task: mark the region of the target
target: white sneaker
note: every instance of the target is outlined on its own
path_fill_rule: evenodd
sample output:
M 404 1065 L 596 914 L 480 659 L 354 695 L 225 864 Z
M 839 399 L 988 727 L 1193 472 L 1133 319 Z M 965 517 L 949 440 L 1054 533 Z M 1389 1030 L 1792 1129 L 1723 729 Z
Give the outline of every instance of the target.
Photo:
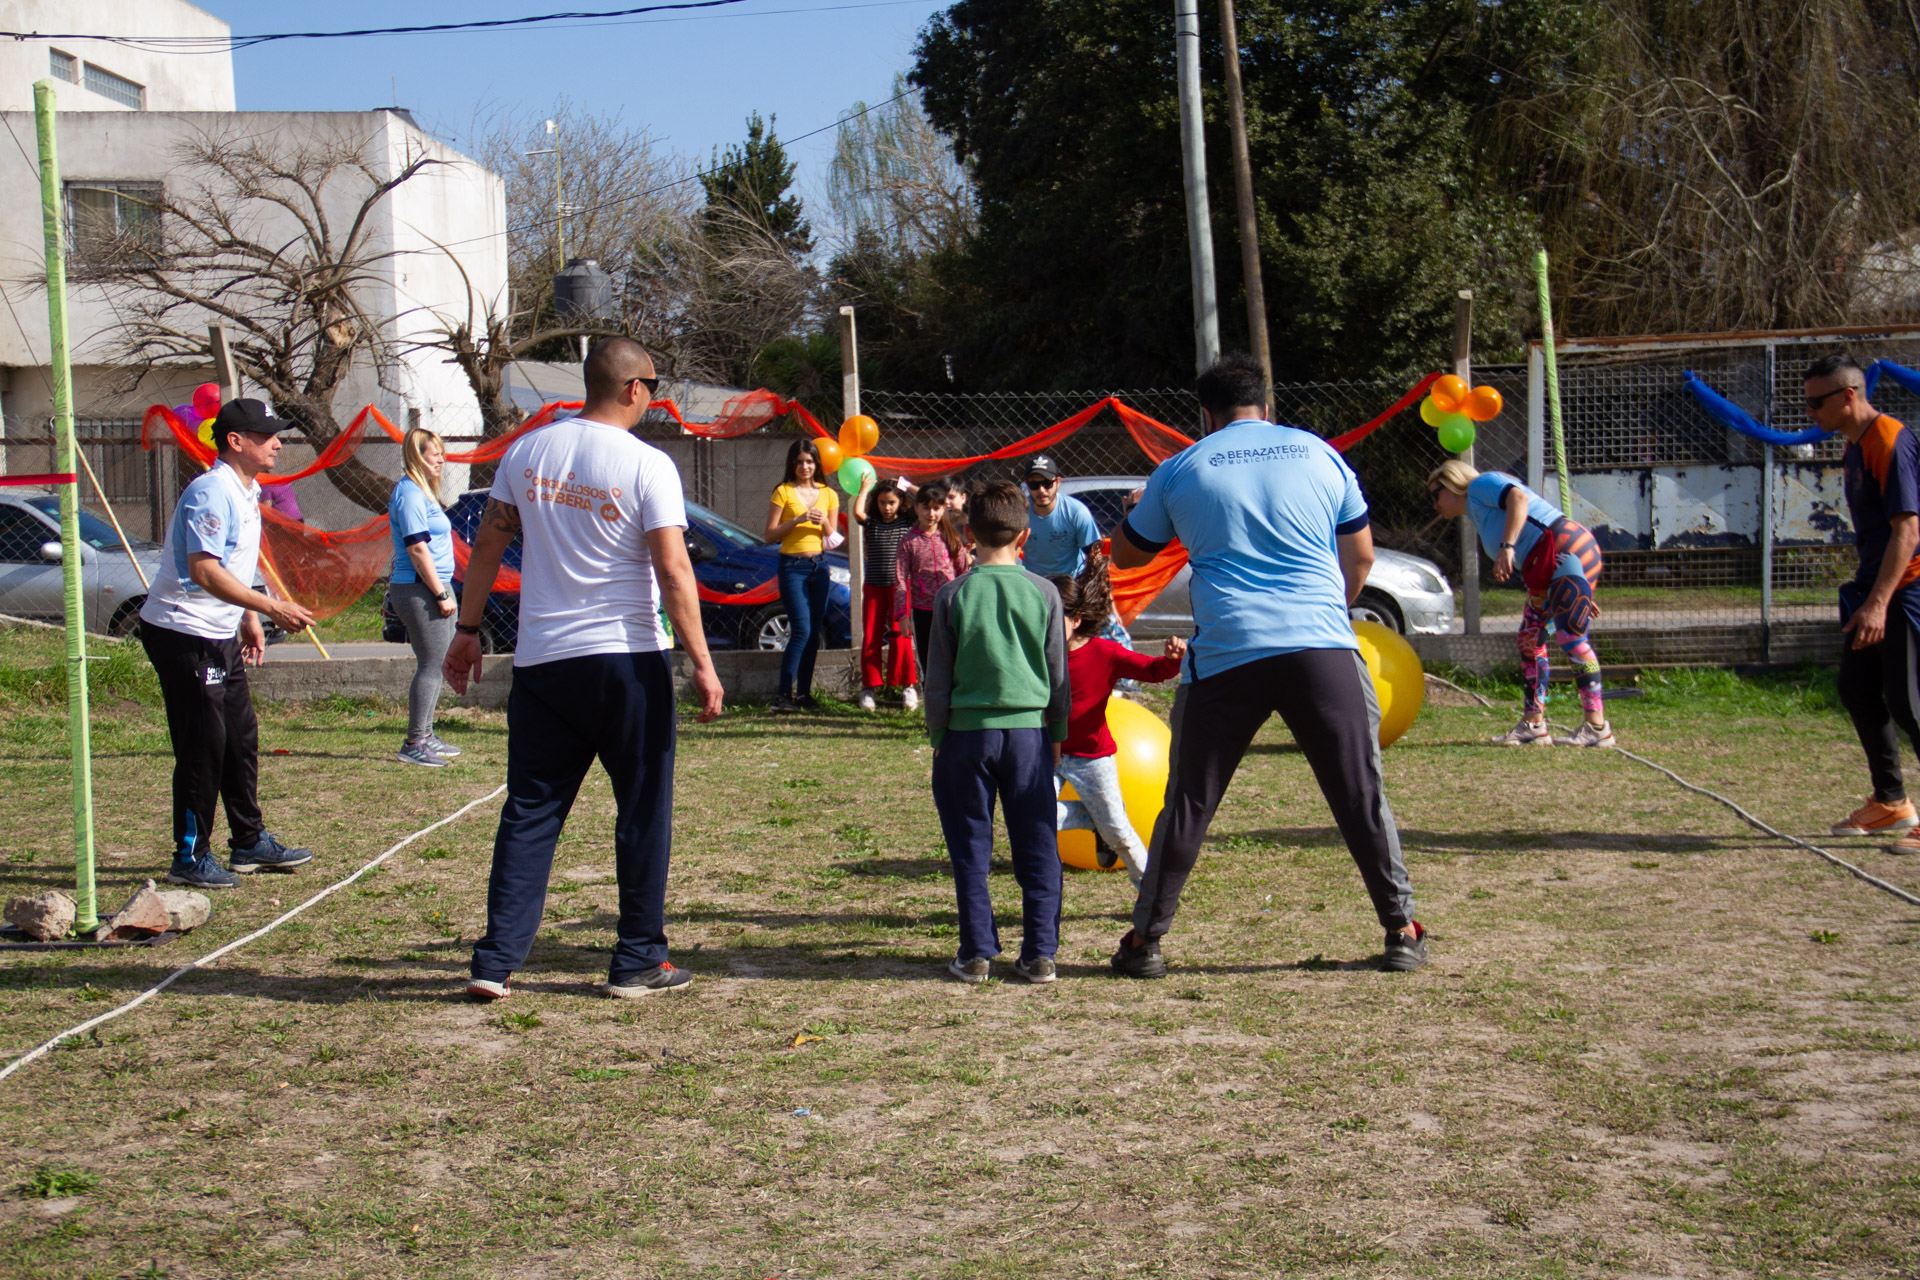
M 902 698 L 902 705 L 905 710 L 911 711 L 917 709 L 920 704 L 920 699 L 916 689 L 910 686 L 903 691 Z
M 474 978 L 470 979 L 465 989 L 466 996 L 474 1002 L 487 1003 L 507 998 L 511 995 L 511 974 L 507 979 L 496 981 Z
M 1512 730 L 1492 740 L 1496 743 L 1509 746 L 1549 746 L 1553 744 L 1552 735 L 1544 723 L 1536 724 L 1522 718 Z
M 877 706 L 872 689 L 863 689 L 858 698 L 857 703 L 860 710 L 868 712 L 876 711 Z
M 1554 739 L 1555 746 L 1602 748 L 1615 746 L 1615 738 L 1609 722 L 1597 727 L 1588 722 L 1583 721 L 1573 734 Z

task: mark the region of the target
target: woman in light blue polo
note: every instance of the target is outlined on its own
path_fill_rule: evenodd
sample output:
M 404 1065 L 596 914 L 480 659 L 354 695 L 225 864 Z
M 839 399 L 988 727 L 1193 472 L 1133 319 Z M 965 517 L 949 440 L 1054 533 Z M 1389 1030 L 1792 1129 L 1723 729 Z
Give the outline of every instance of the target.
M 444 461 L 444 445 L 436 433 L 417 427 L 409 430 L 402 441 L 404 474 L 393 489 L 388 508 L 393 554 L 387 599 L 390 610 L 403 622 L 418 665 L 409 691 L 409 729 L 397 756 L 402 762 L 429 767 L 442 767 L 461 752 L 433 734 L 433 717 L 442 682 L 442 665 L 454 633 L 454 617 L 457 607 L 451 586 L 455 566 L 450 521 L 436 495 Z

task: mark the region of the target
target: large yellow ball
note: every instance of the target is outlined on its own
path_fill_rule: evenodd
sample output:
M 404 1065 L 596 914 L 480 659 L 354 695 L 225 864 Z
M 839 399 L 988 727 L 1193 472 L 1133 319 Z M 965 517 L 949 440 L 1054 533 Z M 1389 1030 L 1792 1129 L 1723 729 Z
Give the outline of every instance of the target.
M 1106 706 L 1108 726 L 1118 749 L 1115 759 L 1127 815 L 1143 846 L 1150 842 L 1155 822 L 1163 805 L 1169 770 L 1170 728 L 1152 712 L 1137 703 L 1111 696 Z M 1077 830 L 1058 833 L 1059 854 L 1064 865 L 1084 870 L 1098 870 L 1093 832 Z M 1071 785 L 1062 788 L 1061 799 L 1078 799 Z M 1124 861 L 1117 861 L 1114 870 L 1124 870 Z
M 1353 628 L 1374 686 L 1381 713 L 1379 740 L 1383 748 L 1394 742 L 1412 726 L 1424 702 L 1424 671 L 1417 654 L 1402 635 L 1380 624 L 1369 621 L 1355 621 Z

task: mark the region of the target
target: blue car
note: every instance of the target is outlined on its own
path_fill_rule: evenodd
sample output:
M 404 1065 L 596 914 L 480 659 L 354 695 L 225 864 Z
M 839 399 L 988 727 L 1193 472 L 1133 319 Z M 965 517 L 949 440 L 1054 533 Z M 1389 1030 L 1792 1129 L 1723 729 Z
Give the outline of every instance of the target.
M 771 651 L 785 650 L 790 630 L 786 610 L 776 593 L 768 595 L 777 572 L 778 548 L 745 528 L 696 503 L 687 502 L 686 545 L 701 589 L 703 626 L 710 648 L 744 648 Z M 829 553 L 831 583 L 827 611 L 825 646 L 844 649 L 850 645 L 850 575 L 844 555 Z M 483 619 L 481 637 L 483 652 L 511 652 L 517 638 L 519 594 L 492 592 Z M 455 533 L 471 545 L 488 496 L 487 489 L 467 490 L 447 511 Z M 517 536 L 503 558 L 503 567 L 520 569 L 522 544 Z M 728 597 L 750 596 L 748 602 L 728 603 Z M 455 577 L 455 594 L 463 592 L 463 580 Z

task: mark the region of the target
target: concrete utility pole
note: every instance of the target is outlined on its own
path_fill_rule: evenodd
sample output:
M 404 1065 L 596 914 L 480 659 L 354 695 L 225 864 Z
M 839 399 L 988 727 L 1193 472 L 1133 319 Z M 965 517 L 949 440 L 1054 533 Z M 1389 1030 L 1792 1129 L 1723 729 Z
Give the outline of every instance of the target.
M 864 540 L 861 526 L 849 517 L 847 524 L 847 547 L 849 571 L 850 627 L 850 644 L 857 680 L 864 635 L 863 616 Z M 843 419 L 861 414 L 855 311 L 851 305 L 838 308 L 838 326 L 843 369 Z M 854 495 L 848 494 L 845 509 L 850 510 Z M 824 485 L 830 481 L 824 475 L 819 482 Z
M 232 358 L 229 340 L 224 327 L 216 324 L 209 326 L 209 347 L 222 405 L 240 397 L 240 383 Z
M 1219 0 L 1224 58 L 1225 81 L 1229 102 L 1235 185 L 1246 309 L 1251 350 L 1260 363 L 1269 388 L 1274 380 L 1265 312 L 1264 290 L 1258 236 L 1257 209 L 1251 177 L 1250 155 L 1245 116 L 1236 18 L 1233 0 Z
M 1210 367 L 1220 355 L 1215 274 L 1207 185 L 1200 80 L 1200 40 L 1197 0 L 1175 0 L 1175 30 L 1177 73 L 1183 164 L 1183 177 L 1189 234 L 1197 372 Z
M 1466 634 L 1477 635 L 1481 630 L 1482 607 L 1480 593 L 1479 556 L 1480 550 L 1476 533 L 1471 520 L 1463 515 L 1457 521 L 1462 569 L 1464 628 Z M 1457 295 L 1453 345 L 1453 373 L 1471 386 L 1471 317 L 1473 294 L 1471 290 L 1460 290 Z M 1471 446 L 1458 456 L 1469 466 L 1475 466 L 1474 451 Z

